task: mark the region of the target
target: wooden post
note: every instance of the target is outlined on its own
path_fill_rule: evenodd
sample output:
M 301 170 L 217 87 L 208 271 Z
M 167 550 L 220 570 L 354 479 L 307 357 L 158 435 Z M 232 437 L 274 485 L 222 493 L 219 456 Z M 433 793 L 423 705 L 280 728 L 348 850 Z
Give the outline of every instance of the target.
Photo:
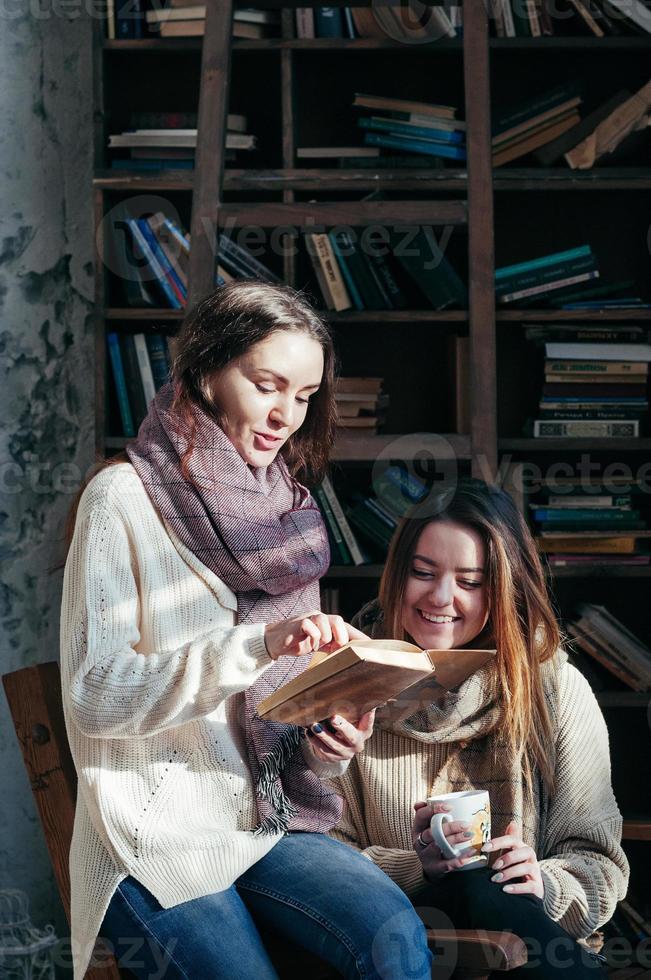
M 488 20 L 485 0 L 464 0 L 463 9 L 464 35 L 464 73 L 467 131 L 468 183 L 468 245 L 470 340 L 471 449 L 473 475 L 494 481 L 497 471 L 497 420 L 494 279 L 494 247 L 489 55 Z
M 222 192 L 229 95 L 233 0 L 207 0 L 205 34 L 203 39 L 195 176 L 191 224 L 191 243 L 188 294 L 188 310 L 214 288 L 217 253 L 217 228 Z

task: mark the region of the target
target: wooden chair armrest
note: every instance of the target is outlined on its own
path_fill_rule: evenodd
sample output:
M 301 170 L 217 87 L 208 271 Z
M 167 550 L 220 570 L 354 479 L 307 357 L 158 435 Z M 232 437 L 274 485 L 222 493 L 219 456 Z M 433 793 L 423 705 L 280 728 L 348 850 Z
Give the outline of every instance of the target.
M 454 976 L 481 977 L 495 971 L 507 971 L 523 965 L 527 962 L 527 950 L 525 944 L 520 938 L 509 932 L 494 932 L 482 930 L 442 930 L 436 929 L 427 931 L 430 948 L 439 957 L 439 964 L 457 968 Z

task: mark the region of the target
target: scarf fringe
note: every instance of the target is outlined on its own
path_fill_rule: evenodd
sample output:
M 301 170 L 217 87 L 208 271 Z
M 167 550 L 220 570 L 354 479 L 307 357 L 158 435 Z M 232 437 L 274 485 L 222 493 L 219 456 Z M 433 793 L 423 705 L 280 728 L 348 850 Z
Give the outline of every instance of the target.
M 301 729 L 292 725 L 283 732 L 278 743 L 271 752 L 267 754 L 261 762 L 256 788 L 258 798 L 267 802 L 276 812 L 265 817 L 253 831 L 254 837 L 279 832 L 286 833 L 292 818 L 298 813 L 298 808 L 292 804 L 283 790 L 279 777 L 300 746 L 302 735 Z

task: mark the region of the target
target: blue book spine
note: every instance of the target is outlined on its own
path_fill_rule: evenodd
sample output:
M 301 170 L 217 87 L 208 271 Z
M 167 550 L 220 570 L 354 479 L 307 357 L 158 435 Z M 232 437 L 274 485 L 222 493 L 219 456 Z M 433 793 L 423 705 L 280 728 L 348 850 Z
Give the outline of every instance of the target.
M 495 270 L 495 278 L 496 282 L 502 279 L 506 279 L 517 274 L 545 267 L 550 265 L 554 265 L 591 255 L 591 249 L 589 244 L 565 251 L 546 255 L 534 260 L 523 262 L 508 266 L 499 268 Z
M 343 37 L 343 27 L 341 15 L 341 11 L 338 7 L 323 6 L 314 10 L 315 32 L 317 37 L 322 38 L 330 37 L 339 38 Z
M 161 246 L 146 219 L 138 219 L 139 225 L 146 239 L 167 277 L 172 279 L 184 302 L 187 298 L 187 291 L 185 287 Z
M 124 434 L 128 438 L 134 438 L 136 434 L 127 392 L 126 382 L 117 333 L 108 333 L 107 342 L 116 390 L 120 415 Z
M 360 311 L 364 310 L 364 304 L 362 298 L 346 261 L 346 257 L 342 253 L 338 240 L 338 233 L 329 232 L 328 237 L 330 241 L 347 288 L 354 305 L 356 309 Z
M 563 509 L 550 509 L 542 508 L 533 510 L 533 515 L 535 520 L 555 523 L 602 522 L 616 523 L 620 521 L 630 521 L 639 519 L 639 510 L 624 511 L 615 509 L 583 509 L 579 508 Z
M 505 279 L 501 279 L 495 286 L 495 292 L 498 297 L 511 292 L 568 278 L 587 271 L 595 271 L 595 261 L 593 255 L 589 255 L 576 260 L 547 266 L 539 270 L 535 270 Z
M 358 121 L 358 126 L 363 129 L 385 131 L 395 136 L 403 136 L 417 138 L 421 137 L 448 143 L 460 144 L 465 142 L 465 134 L 459 131 L 441 130 L 425 126 L 418 126 L 409 124 L 396 120 L 371 117 L 361 117 Z
M 450 145 L 446 143 L 438 143 L 434 141 L 417 140 L 397 137 L 382 133 L 366 132 L 364 137 L 366 145 L 374 145 L 404 150 L 433 156 L 465 161 L 466 157 L 466 151 L 464 147 Z
M 146 341 L 156 392 L 169 381 L 169 367 L 167 357 L 167 351 L 164 338 L 158 334 L 147 334 Z
M 148 263 L 150 270 L 167 301 L 172 309 L 178 310 L 182 309 L 182 305 L 173 290 L 156 256 L 152 251 L 136 219 L 127 218 L 127 224 L 132 235 L 134 242 L 138 247 L 143 257 Z

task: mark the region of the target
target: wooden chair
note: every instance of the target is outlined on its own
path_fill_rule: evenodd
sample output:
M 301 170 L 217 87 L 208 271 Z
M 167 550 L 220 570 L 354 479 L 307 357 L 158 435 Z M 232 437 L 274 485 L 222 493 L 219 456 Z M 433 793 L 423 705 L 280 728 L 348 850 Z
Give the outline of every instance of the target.
M 40 818 L 64 908 L 70 915 L 70 883 L 68 859 L 73 827 L 77 780 L 64 725 L 58 663 L 50 662 L 3 675 L 3 684 Z M 526 948 L 521 939 L 509 933 L 481 933 L 469 931 L 430 931 L 430 945 L 437 955 L 439 964 L 457 964 L 453 976 L 458 980 L 480 980 L 493 971 L 507 971 L 526 963 Z M 311 976 L 311 980 L 327 980 L 334 977 L 330 968 L 311 957 L 309 969 L 303 963 L 298 973 L 297 952 L 283 962 L 276 964 L 280 975 L 286 978 Z M 120 972 L 114 959 L 106 952 L 101 958 L 101 965 L 94 965 L 86 972 L 86 980 L 120 980 L 127 974 Z

